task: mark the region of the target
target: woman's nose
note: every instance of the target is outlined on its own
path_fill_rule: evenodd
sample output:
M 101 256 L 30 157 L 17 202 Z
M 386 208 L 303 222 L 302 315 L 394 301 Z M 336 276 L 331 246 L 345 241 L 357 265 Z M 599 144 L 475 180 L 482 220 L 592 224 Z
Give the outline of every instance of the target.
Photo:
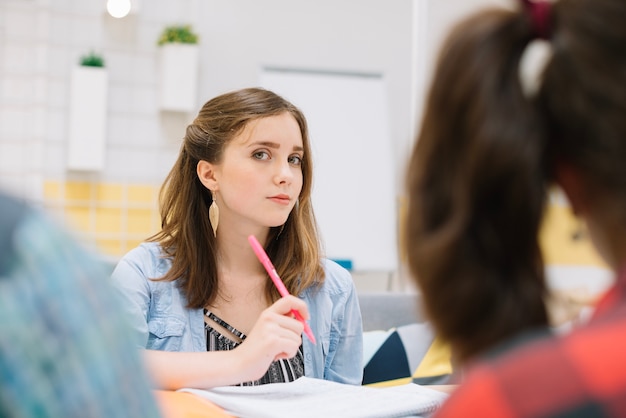
M 284 161 L 286 162 L 278 162 L 276 170 L 276 178 L 279 183 L 286 182 L 290 182 L 293 177 L 293 169 L 289 163 L 290 162 Z

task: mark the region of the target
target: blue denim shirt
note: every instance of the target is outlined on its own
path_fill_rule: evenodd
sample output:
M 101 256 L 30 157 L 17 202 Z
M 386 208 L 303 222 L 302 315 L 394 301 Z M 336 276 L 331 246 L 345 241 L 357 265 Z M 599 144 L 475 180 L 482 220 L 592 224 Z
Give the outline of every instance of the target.
M 143 243 L 125 255 L 117 265 L 112 275 L 113 282 L 120 288 L 131 322 L 136 331 L 137 345 L 143 348 L 170 351 L 207 351 L 204 327 L 203 309 L 188 309 L 186 299 L 174 282 L 155 281 L 149 279 L 162 277 L 171 268 L 171 260 L 162 257 L 160 244 L 155 243 Z M 362 381 L 362 319 L 355 286 L 349 272 L 334 262 L 324 258 L 323 265 L 326 275 L 323 286 L 307 288 L 299 297 L 307 303 L 311 317 L 309 324 L 318 342 L 314 346 L 307 338 L 303 338 L 305 376 L 351 384 L 360 385 Z

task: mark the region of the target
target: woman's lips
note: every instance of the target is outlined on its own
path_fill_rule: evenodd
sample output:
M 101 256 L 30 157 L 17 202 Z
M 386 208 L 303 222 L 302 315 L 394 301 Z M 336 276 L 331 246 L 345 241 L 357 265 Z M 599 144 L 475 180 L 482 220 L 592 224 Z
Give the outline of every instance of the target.
M 284 205 L 288 205 L 290 202 L 289 196 L 285 195 L 278 195 L 268 198 L 271 200 L 276 203 Z

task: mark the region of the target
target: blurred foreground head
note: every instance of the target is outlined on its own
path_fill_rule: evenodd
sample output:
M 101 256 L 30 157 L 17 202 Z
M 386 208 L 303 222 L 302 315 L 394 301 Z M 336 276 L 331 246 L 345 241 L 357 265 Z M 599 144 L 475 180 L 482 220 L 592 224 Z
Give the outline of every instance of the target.
M 441 336 L 451 342 L 458 360 L 464 362 L 497 343 L 526 329 L 546 325 L 544 269 L 538 237 L 548 187 L 555 182 L 564 188 L 575 212 L 587 222 L 593 243 L 612 267 L 622 267 L 626 245 L 626 54 L 626 3 L 622 0 L 563 0 L 544 5 L 520 1 L 516 9 L 488 9 L 460 22 L 450 34 L 440 54 L 421 127 L 410 162 L 407 179 L 409 208 L 406 242 L 410 270 L 424 296 L 426 310 Z M 543 42 L 543 56 L 534 54 Z

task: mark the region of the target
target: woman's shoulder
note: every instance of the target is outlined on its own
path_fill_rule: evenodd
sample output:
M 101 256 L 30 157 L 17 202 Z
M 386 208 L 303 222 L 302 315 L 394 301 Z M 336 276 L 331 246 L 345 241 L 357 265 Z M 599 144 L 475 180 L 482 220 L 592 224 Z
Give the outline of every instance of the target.
M 348 270 L 332 260 L 325 258 L 321 260 L 321 261 L 325 274 L 325 278 L 322 287 L 326 289 L 330 293 L 344 293 L 354 287 L 354 283 L 351 274 Z
M 144 242 L 139 245 L 128 252 L 122 257 L 118 265 L 122 265 L 131 266 L 142 271 L 147 277 L 160 277 L 170 268 L 171 264 L 170 260 L 165 255 L 160 244 L 156 242 Z
M 146 242 L 141 243 L 137 246 L 127 252 L 123 257 L 123 259 L 163 259 L 165 254 L 161 246 L 158 242 Z

